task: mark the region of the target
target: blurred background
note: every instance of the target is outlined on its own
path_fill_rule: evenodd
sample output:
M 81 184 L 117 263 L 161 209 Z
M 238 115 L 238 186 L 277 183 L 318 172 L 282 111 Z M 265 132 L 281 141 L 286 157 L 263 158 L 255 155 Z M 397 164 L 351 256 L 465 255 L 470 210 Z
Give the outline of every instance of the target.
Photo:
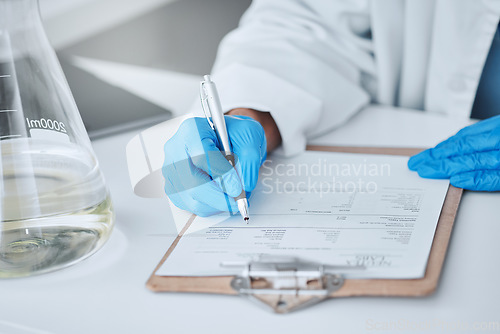
M 187 111 L 197 97 L 198 85 L 202 75 L 209 73 L 216 55 L 217 47 L 223 36 L 236 27 L 242 14 L 252 0 L 39 0 L 42 17 L 47 34 L 58 56 L 89 134 L 92 139 L 155 124 Z

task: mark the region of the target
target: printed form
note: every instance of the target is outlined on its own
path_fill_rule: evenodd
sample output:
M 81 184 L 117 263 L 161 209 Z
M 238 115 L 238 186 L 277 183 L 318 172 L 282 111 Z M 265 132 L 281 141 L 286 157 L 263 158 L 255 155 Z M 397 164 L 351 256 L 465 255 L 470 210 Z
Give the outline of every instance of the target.
M 234 215 L 222 214 L 206 218 L 196 217 L 173 251 L 156 274 L 162 276 L 220 276 L 240 274 L 242 270 L 223 266 L 224 263 L 247 262 L 263 254 L 293 256 L 303 260 L 332 265 L 365 266 L 366 270 L 357 270 L 344 275 L 349 278 L 383 278 L 414 279 L 423 277 L 440 213 L 449 185 L 449 180 L 425 180 L 407 169 L 408 157 L 396 156 L 306 151 L 303 155 L 291 158 L 270 157 L 261 168 L 258 185 L 250 198 L 250 223 L 245 225 L 239 214 Z

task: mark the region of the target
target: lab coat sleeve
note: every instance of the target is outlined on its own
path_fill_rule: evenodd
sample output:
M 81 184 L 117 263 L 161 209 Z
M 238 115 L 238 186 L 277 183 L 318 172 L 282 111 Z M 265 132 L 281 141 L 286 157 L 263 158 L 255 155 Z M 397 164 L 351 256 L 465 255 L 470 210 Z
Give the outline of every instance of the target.
M 242 18 L 239 27 L 224 38 L 220 45 L 212 74 L 218 88 L 224 111 L 228 111 L 234 108 L 249 108 L 261 111 L 270 112 L 276 122 L 282 136 L 282 153 L 289 155 L 297 154 L 305 149 L 307 139 L 316 136 L 341 124 L 369 101 L 369 95 L 361 86 L 363 67 L 369 67 L 370 58 L 366 49 L 366 42 L 350 29 L 349 23 L 341 24 L 343 10 L 352 12 L 353 8 L 342 8 L 341 1 L 321 1 L 328 4 L 327 8 L 318 7 L 319 1 L 279 0 L 258 0 L 253 2 Z M 334 14 L 327 17 L 321 11 L 329 11 Z

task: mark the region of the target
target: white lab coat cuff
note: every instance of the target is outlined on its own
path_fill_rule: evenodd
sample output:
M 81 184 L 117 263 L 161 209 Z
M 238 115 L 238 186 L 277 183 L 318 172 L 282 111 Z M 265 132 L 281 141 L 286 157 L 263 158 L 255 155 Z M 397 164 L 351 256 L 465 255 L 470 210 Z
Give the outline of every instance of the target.
M 267 71 L 239 64 L 233 64 L 213 74 L 213 79 L 217 86 L 224 112 L 237 108 L 248 108 L 265 112 L 270 112 L 276 123 L 280 132 L 282 140 L 282 145 L 277 152 L 288 156 L 297 154 L 305 150 L 306 144 L 306 135 L 316 124 L 320 116 L 322 105 L 321 101 L 314 96 Z M 198 102 L 192 111 L 199 115 L 201 110 Z

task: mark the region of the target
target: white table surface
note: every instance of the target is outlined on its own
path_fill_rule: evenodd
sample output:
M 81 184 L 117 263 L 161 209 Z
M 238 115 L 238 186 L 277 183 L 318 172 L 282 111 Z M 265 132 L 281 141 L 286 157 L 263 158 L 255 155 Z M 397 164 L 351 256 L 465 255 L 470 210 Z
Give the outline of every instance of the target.
M 364 297 L 333 299 L 304 310 L 286 315 L 273 314 L 242 298 L 230 296 L 191 294 L 153 293 L 146 289 L 145 282 L 175 237 L 176 229 L 170 217 L 166 199 L 143 199 L 134 195 L 128 178 L 124 146 L 136 133 L 128 133 L 94 141 L 94 147 L 111 192 L 117 215 L 116 227 L 108 243 L 97 253 L 81 263 L 60 271 L 33 277 L 0 281 L 0 333 L 229 333 L 347 333 L 415 331 L 417 325 L 427 333 L 458 332 L 464 333 L 500 331 L 500 290 L 497 285 L 500 280 L 500 269 L 498 258 L 500 251 L 500 194 L 465 192 L 452 236 L 439 287 L 432 296 L 421 298 L 368 298 Z M 314 141 L 318 144 L 353 145 L 408 146 L 419 147 L 432 145 L 454 133 L 462 126 L 461 122 L 409 111 L 371 108 L 362 112 L 342 128 Z M 381 330 L 384 326 L 390 327 L 387 331 Z M 474 331 L 474 326 L 484 327 Z

